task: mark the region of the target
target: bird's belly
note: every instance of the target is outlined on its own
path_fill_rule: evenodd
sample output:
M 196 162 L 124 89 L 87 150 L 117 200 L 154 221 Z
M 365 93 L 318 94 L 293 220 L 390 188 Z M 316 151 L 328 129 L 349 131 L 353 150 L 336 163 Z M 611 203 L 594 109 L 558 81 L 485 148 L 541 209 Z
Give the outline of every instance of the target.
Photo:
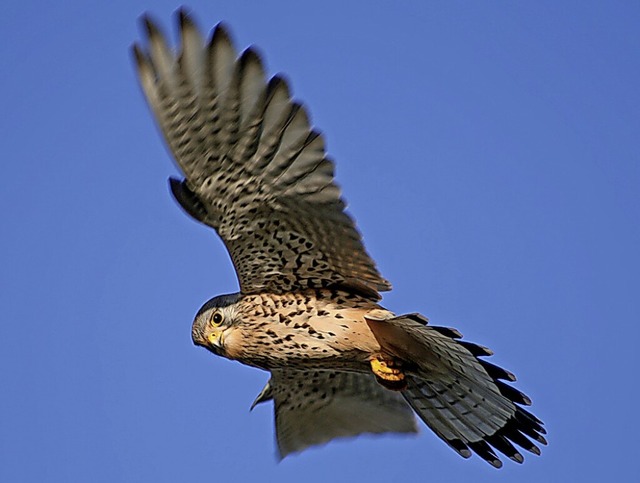
M 297 368 L 338 369 L 348 371 L 367 371 L 369 358 L 380 351 L 380 347 L 365 321 L 363 316 L 355 316 L 336 318 L 330 314 L 310 317 L 301 322 L 274 319 L 257 327 L 254 325 L 243 330 L 238 330 L 226 341 L 225 346 L 229 357 L 243 363 L 265 369 L 282 368 Z

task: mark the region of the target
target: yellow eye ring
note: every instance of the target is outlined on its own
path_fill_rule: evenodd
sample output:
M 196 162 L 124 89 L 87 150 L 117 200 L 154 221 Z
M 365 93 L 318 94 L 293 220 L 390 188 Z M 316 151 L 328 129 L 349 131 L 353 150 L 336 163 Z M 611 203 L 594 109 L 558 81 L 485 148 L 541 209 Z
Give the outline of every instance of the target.
M 224 319 L 223 315 L 219 312 L 216 311 L 212 316 L 210 320 L 211 325 L 216 326 L 216 327 L 221 325 Z

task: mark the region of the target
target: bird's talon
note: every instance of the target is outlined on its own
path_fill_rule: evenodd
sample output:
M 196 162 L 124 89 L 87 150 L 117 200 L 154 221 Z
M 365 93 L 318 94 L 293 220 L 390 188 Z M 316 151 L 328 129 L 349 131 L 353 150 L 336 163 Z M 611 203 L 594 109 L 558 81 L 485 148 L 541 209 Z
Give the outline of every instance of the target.
M 396 360 L 380 356 L 376 356 L 370 360 L 371 369 L 380 384 L 389 389 L 396 390 L 403 390 L 406 386 L 405 374 L 402 370 L 402 364 Z

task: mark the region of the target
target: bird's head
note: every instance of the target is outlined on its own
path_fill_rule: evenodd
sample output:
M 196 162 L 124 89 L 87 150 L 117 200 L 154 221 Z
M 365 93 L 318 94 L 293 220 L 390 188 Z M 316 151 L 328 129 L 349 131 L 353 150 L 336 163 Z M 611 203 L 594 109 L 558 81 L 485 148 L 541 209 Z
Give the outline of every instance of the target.
M 236 302 L 240 299 L 240 294 L 236 293 L 214 297 L 205 303 L 197 313 L 192 326 L 192 339 L 195 344 L 203 347 L 218 355 L 224 356 L 225 352 L 224 348 L 225 334 L 228 334 L 237 318 Z

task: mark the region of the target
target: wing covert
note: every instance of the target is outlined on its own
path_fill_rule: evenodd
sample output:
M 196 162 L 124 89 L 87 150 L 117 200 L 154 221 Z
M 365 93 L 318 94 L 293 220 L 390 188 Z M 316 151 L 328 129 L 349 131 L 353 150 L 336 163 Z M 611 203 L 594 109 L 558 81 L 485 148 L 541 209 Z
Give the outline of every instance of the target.
M 251 47 L 238 56 L 225 27 L 219 23 L 206 44 L 191 19 L 180 10 L 181 49 L 177 55 L 171 51 L 159 30 L 148 18 L 142 19 L 149 42 L 145 49 L 135 44 L 134 53 L 141 84 L 167 143 L 185 179 L 171 181 L 172 193 L 189 215 L 215 229 L 223 240 L 232 258 L 243 293 L 271 292 L 282 293 L 303 289 L 342 286 L 378 298 L 378 292 L 390 290 L 391 286 L 379 273 L 365 249 L 354 222 L 345 211 L 345 205 L 334 179 L 334 165 L 326 156 L 324 141 L 320 133 L 312 129 L 304 106 L 293 101 L 287 82 L 280 75 L 267 80 L 260 56 Z

